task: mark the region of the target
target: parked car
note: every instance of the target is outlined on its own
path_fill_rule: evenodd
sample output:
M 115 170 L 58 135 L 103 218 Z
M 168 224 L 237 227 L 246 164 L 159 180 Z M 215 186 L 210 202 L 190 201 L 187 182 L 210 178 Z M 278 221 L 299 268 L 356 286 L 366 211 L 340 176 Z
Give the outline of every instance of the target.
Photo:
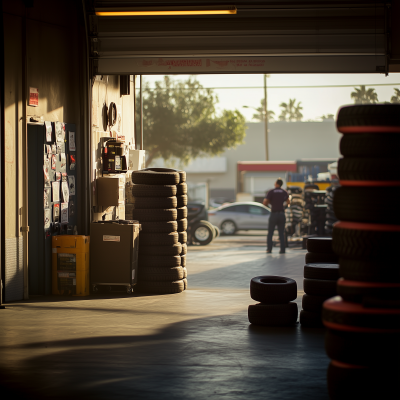
M 204 203 L 198 202 L 190 202 L 187 204 L 188 214 L 187 218 L 188 222 L 188 227 L 187 231 L 188 235 L 188 244 L 198 243 L 201 245 L 206 245 L 210 243 L 214 238 L 218 237 L 219 232 L 218 228 L 212 225 L 208 220 L 208 214 L 206 209 Z
M 264 230 L 268 229 L 268 225 L 271 209 L 259 203 L 253 202 L 237 202 L 229 205 L 223 206 L 213 210 L 208 211 L 208 219 L 211 223 L 219 228 L 224 235 L 233 235 L 238 230 Z

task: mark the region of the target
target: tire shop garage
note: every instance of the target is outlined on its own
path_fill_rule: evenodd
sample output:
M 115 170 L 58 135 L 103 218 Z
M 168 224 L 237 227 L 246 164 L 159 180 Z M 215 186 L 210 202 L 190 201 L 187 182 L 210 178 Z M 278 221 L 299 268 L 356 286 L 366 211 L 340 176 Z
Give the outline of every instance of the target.
M 119 143 L 123 141 L 133 170 L 142 169 L 146 138 L 143 134 L 142 75 L 251 74 L 400 73 L 400 0 L 306 1 L 297 0 L 193 1 L 19 0 L 2 3 L 1 156 L 1 275 L 3 307 L 0 311 L 0 392 L 2 398 L 61 398 L 73 396 L 106 399 L 132 395 L 141 399 L 165 398 L 314 399 L 398 398 L 398 359 L 400 355 L 400 275 L 396 264 L 400 225 L 398 213 L 386 205 L 398 194 L 398 133 L 400 128 L 398 105 L 382 104 L 341 108 L 337 121 L 338 132 L 345 138 L 338 169 L 342 185 L 335 193 L 333 205 L 340 221 L 333 231 L 333 242 L 310 237 L 307 246 L 309 264 L 304 268 L 304 256 L 266 259 L 236 252 L 234 248 L 199 259 L 204 267 L 204 286 L 175 295 L 157 296 L 140 295 L 73 297 L 51 297 L 52 281 L 52 237 L 59 234 L 97 237 L 117 238 L 92 227 L 96 221 L 126 217 L 126 180 L 115 179 L 112 185 L 100 165 L 105 151 L 116 155 L 111 171 L 130 169 L 117 159 Z M 168 171 L 168 178 L 154 170 L 152 178 L 136 178 L 135 184 L 174 186 L 161 196 L 158 191 L 142 200 L 170 209 L 185 208 L 185 203 L 165 199 L 185 195 L 184 174 Z M 42 211 L 42 173 L 42 156 L 49 162 L 50 179 L 44 171 L 45 202 L 69 204 L 48 215 Z M 187 258 L 182 246 L 170 255 L 181 269 Z M 156 249 L 141 232 L 147 258 L 154 257 Z M 167 221 L 187 218 L 175 209 L 162 224 L 169 233 Z M 183 221 L 174 240 L 167 245 L 185 241 Z M 292 321 L 290 326 L 264 327 L 267 315 L 279 325 Z M 49 222 L 50 231 L 36 230 L 40 220 Z M 96 259 L 101 262 L 105 249 L 98 245 Z M 45 197 L 57 187 L 61 198 Z M 294 324 L 303 306 L 303 325 Z M 249 306 L 249 279 L 251 298 L 262 304 Z M 109 251 L 106 262 L 113 263 L 116 255 Z M 112 200 L 104 200 L 111 191 L 116 193 Z M 132 196 L 140 200 L 140 187 Z M 136 230 L 128 241 L 132 246 Z

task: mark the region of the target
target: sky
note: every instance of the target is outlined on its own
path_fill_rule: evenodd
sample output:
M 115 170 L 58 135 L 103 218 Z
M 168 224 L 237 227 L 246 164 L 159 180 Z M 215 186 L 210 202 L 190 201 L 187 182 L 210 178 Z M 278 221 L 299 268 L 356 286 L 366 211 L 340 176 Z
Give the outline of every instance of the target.
M 280 104 L 294 98 L 302 104 L 303 121 L 320 119 L 322 115 L 335 114 L 342 105 L 354 103 L 349 95 L 358 85 L 370 85 L 376 89 L 379 102 L 389 101 L 394 93 L 394 87 L 400 88 L 400 74 L 393 73 L 386 76 L 382 74 L 272 74 L 267 79 L 267 86 L 268 110 L 273 110 L 278 117 L 280 113 Z M 228 88 L 226 89 L 214 89 L 219 99 L 218 110 L 227 109 L 231 110 L 238 109 L 245 117 L 247 121 L 256 121 L 251 118 L 255 112 L 252 108 L 242 108 L 246 106 L 256 108 L 260 106 L 260 101 L 264 97 L 263 80 L 263 74 L 255 74 L 243 75 L 231 74 L 219 75 L 196 75 L 197 80 L 205 87 L 212 88 Z M 163 80 L 163 76 L 157 75 L 143 76 L 143 80 L 150 83 L 151 88 L 154 82 Z M 351 87 L 309 88 L 293 88 L 293 86 L 320 86 L 323 85 L 351 85 Z M 175 80 L 187 80 L 190 75 L 177 75 L 171 77 Z M 373 86 L 378 84 L 385 84 L 390 86 Z M 246 87 L 258 87 L 250 90 Z M 286 88 L 274 88 L 274 86 L 284 87 Z

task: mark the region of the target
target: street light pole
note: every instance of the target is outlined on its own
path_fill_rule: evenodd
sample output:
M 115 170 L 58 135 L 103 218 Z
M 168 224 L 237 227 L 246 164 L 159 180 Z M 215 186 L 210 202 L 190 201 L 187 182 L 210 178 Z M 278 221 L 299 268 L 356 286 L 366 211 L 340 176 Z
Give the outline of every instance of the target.
M 266 161 L 270 160 L 269 159 L 269 152 L 268 133 L 268 124 L 267 105 L 267 74 L 264 74 L 264 114 L 265 134 L 265 143 L 266 149 L 265 147 L 266 153 Z

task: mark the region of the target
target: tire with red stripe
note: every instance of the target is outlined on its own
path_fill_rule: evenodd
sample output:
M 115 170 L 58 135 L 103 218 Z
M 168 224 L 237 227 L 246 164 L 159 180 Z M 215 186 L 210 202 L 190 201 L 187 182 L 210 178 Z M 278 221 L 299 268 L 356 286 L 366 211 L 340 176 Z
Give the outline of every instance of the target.
M 348 187 L 344 186 L 338 188 L 335 192 L 333 203 L 334 212 L 337 218 L 342 221 L 367 222 L 400 225 L 400 208 L 394 200 L 400 198 L 400 186 L 396 187 Z
M 365 282 L 346 280 L 342 278 L 337 281 L 337 293 L 346 301 L 358 303 L 364 303 L 366 302 L 370 304 L 375 301 L 385 304 L 400 307 L 400 283 Z
M 344 106 L 339 110 L 337 118 L 337 127 L 338 131 L 345 134 L 382 133 L 400 133 L 400 104 L 364 104 L 362 105 L 358 105 Z
M 344 301 L 339 295 L 324 302 L 322 316 L 323 322 L 326 327 L 332 329 L 356 332 L 400 333 L 400 309 L 376 308 L 367 308 L 360 304 L 348 302 Z
M 385 262 L 384 260 L 398 260 L 398 248 L 400 241 L 400 226 L 384 224 L 376 224 L 341 221 L 334 225 L 333 232 L 333 248 L 335 252 L 339 257 L 355 259 L 372 260 L 378 260 Z
M 378 365 L 373 368 L 357 365 L 342 363 L 336 360 L 332 360 L 328 367 L 327 378 L 329 398 L 332 400 L 359 400 L 396 399 L 400 398 L 400 390 L 398 384 L 398 380 L 399 372 L 398 368 L 391 368 L 387 366 Z
M 342 362 L 352 364 L 357 364 L 367 366 L 396 364 L 400 358 L 400 333 L 379 333 L 357 332 L 350 332 L 339 330 L 328 329 L 325 338 L 325 349 L 329 358 Z

